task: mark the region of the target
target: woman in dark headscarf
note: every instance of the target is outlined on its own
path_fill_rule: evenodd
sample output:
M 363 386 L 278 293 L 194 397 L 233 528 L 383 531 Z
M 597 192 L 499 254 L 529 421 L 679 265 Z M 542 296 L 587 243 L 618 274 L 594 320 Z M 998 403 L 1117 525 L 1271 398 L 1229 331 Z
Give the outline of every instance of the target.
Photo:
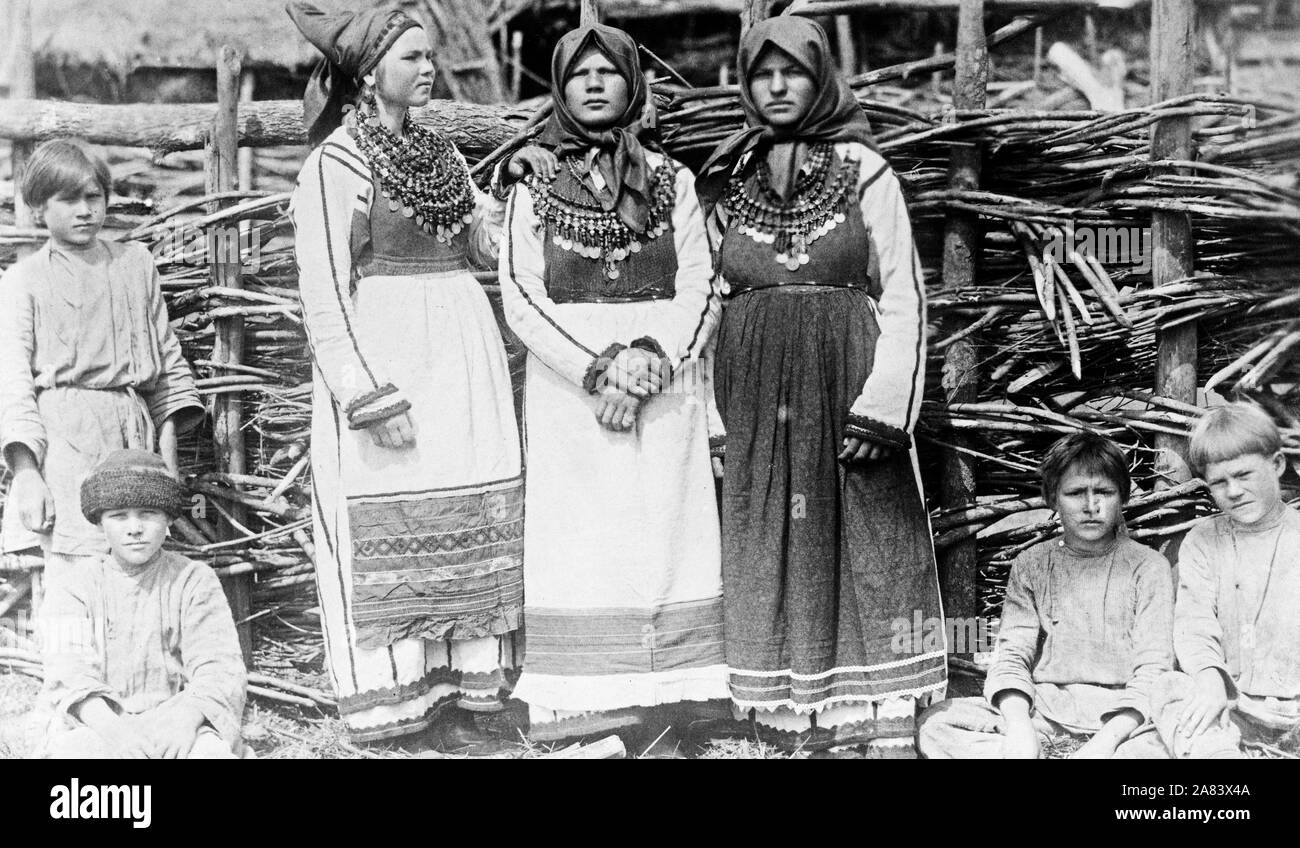
M 529 350 L 525 404 L 528 474 L 525 562 L 527 648 L 516 696 L 530 703 L 533 737 L 551 739 L 646 723 L 647 707 L 725 697 L 718 528 L 708 455 L 706 401 L 698 358 L 718 314 L 708 244 L 691 174 L 649 142 L 652 115 L 634 41 L 620 30 L 595 24 L 564 35 L 551 61 L 555 112 L 541 140 L 561 157 L 555 179 L 529 178 L 511 192 L 499 265 L 505 316 Z
M 502 207 L 475 189 L 461 155 L 445 137 L 410 120 L 409 109 L 428 102 L 434 72 L 426 32 L 404 13 L 387 10 L 327 13 L 300 1 L 287 8 L 298 28 L 326 57 L 313 75 L 304 101 L 304 118 L 314 147 L 302 168 L 292 202 L 303 316 L 314 362 L 311 448 L 316 562 L 326 648 L 341 713 L 354 739 L 372 741 L 418 733 L 436 721 L 437 733 L 413 742 L 486 753 L 492 741 L 472 720 L 475 713 L 498 710 L 522 609 L 522 487 L 520 452 L 505 352 L 492 309 L 467 263 L 494 264 Z
M 923 280 L 898 179 L 875 149 L 866 117 L 832 65 L 825 32 L 805 18 L 781 17 L 756 24 L 741 41 L 738 66 L 748 128 L 725 142 L 701 173 L 701 197 L 717 202 L 710 219 L 727 304 L 716 341 L 715 390 L 726 434 L 722 516 L 727 655 L 733 702 L 775 743 L 810 750 L 871 741 L 878 754 L 911 744 L 916 704 L 945 689 L 943 636 L 933 637 L 941 614 L 933 549 L 910 436 L 920 407 L 925 365 Z M 915 615 L 928 622 L 931 645 L 896 639 L 903 624 L 910 635 Z

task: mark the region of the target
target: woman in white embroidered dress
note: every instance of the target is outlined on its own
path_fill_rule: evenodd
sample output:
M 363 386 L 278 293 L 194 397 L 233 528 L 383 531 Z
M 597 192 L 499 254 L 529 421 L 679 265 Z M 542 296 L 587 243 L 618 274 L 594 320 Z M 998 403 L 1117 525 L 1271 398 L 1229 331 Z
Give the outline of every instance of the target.
M 411 121 L 408 109 L 428 102 L 433 72 L 427 36 L 415 21 L 395 10 L 324 13 L 305 3 L 293 3 L 288 10 L 302 33 L 327 56 L 311 79 L 304 105 L 312 150 L 303 167 L 292 202 L 304 319 L 314 359 L 312 457 L 317 576 L 328 659 L 343 718 L 355 740 L 373 741 L 419 733 L 441 715 L 433 745 L 487 754 L 493 741 L 473 723 L 473 713 L 499 710 L 506 671 L 516 665 L 512 637 L 522 610 L 523 493 L 518 438 L 504 348 L 495 319 L 481 286 L 467 270 L 469 257 L 494 263 L 501 207 L 475 188 L 460 154 L 445 137 Z

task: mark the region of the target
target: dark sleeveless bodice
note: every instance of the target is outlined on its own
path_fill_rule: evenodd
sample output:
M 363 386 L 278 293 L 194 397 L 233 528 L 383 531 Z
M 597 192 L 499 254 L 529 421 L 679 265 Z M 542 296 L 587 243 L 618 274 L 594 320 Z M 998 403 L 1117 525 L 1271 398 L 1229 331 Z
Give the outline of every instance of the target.
M 786 285 L 815 285 L 862 288 L 878 299 L 881 293 L 879 283 L 871 276 L 871 257 L 868 233 L 857 204 L 851 201 L 845 211 L 845 221 L 810 244 L 808 250 L 809 261 L 793 271 L 775 260 L 776 250 L 772 245 L 756 243 L 752 238 L 737 231 L 737 222 L 733 216 L 724 232 L 720 252 L 720 272 L 733 292 Z M 752 173 L 746 178 L 746 191 L 756 192 L 758 176 Z M 828 180 L 832 178 L 836 167 L 843 167 L 838 158 L 827 176 Z
M 549 296 L 556 303 L 622 302 L 669 299 L 675 296 L 675 279 L 678 267 L 670 210 L 666 230 L 656 238 L 643 244 L 638 252 L 629 252 L 626 258 L 617 263 L 619 274 L 615 279 L 608 279 L 604 272 L 604 259 L 583 256 L 556 243 L 555 229 L 551 222 L 543 221 L 544 282 Z M 555 180 L 556 189 L 570 196 L 576 191 L 591 191 L 566 168 L 561 168 Z
M 368 215 L 354 219 L 351 242 L 353 265 L 357 277 L 410 275 L 460 270 L 468 268 L 467 251 L 470 225 L 466 225 L 449 243 L 444 243 L 417 225 L 412 217 L 405 216 L 400 207 L 393 211 L 389 200 L 382 194 L 377 177 L 372 175 L 372 197 Z

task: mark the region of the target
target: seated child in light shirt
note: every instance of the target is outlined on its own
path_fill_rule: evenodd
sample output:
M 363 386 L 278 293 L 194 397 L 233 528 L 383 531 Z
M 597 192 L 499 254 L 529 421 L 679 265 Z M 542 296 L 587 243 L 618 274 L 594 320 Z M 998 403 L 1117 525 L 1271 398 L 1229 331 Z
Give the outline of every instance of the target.
M 243 753 L 240 728 L 246 693 L 246 673 L 232 616 L 219 580 L 208 566 L 162 549 L 169 525 L 186 504 L 186 493 L 159 456 L 144 451 L 122 450 L 111 453 L 81 485 L 81 507 L 86 520 L 101 527 L 111 552 L 88 560 L 52 586 L 43 604 L 41 638 L 46 670 L 45 702 L 55 712 L 46 740 L 46 755 L 53 758 L 236 758 Z
M 982 697 L 946 700 L 928 709 L 918 729 L 918 749 L 927 758 L 1038 758 L 1049 743 L 1087 739 L 1074 755 L 1081 758 L 1164 758 L 1168 756 L 1149 721 L 1151 687 L 1172 665 L 1172 583 L 1169 565 L 1160 554 L 1129 538 L 1123 530 L 1122 508 L 1131 489 L 1127 461 L 1119 447 L 1104 436 L 1083 432 L 1061 438 L 1048 452 L 1041 471 L 1044 501 L 1060 515 L 1063 539 L 1045 541 L 1026 550 L 1012 564 L 994 656 Z
M 1189 460 L 1205 481 L 1221 513 L 1203 520 L 1189 531 L 1180 548 L 1178 559 L 1179 582 L 1174 616 L 1174 643 L 1180 671 L 1160 679 L 1155 694 L 1156 723 L 1165 742 L 1177 757 L 1243 758 L 1242 743 L 1261 742 L 1300 753 L 1300 564 L 1300 512 L 1282 500 L 1280 479 L 1286 468 L 1278 428 L 1261 408 L 1237 402 L 1206 413 L 1190 440 Z

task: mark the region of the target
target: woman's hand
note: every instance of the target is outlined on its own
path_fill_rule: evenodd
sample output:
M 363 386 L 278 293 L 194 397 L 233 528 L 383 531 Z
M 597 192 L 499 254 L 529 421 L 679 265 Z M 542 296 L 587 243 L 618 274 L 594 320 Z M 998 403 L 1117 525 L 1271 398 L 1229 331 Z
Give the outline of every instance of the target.
M 530 171 L 549 183 L 554 178 L 558 168 L 558 158 L 551 151 L 536 145 L 528 145 L 517 151 L 509 160 L 506 170 L 508 176 L 513 182 L 523 178 Z
M 711 456 L 711 464 L 714 478 L 720 480 L 724 478 L 724 462 L 722 458 L 717 456 Z
M 398 449 L 414 445 L 416 437 L 416 428 L 408 413 L 404 412 L 397 415 L 371 425 L 366 428 L 370 435 L 373 442 L 378 446 L 393 449 Z
M 661 371 L 655 357 L 651 354 L 637 348 L 626 348 L 617 354 L 606 369 L 603 376 L 604 385 L 643 399 L 661 390 L 663 385 Z
M 35 467 L 28 467 L 15 472 L 11 485 L 12 491 L 11 498 L 23 525 L 29 531 L 40 533 L 50 532 L 55 520 L 55 508 L 52 495 L 39 470 Z
M 642 400 L 625 392 L 611 388 L 607 388 L 602 391 L 595 413 L 597 421 L 606 428 L 616 432 L 629 431 L 635 424 Z
M 846 437 L 843 441 L 843 448 L 837 459 L 843 462 L 853 462 L 874 461 L 887 459 L 892 453 L 893 449 L 887 446 L 857 437 Z

